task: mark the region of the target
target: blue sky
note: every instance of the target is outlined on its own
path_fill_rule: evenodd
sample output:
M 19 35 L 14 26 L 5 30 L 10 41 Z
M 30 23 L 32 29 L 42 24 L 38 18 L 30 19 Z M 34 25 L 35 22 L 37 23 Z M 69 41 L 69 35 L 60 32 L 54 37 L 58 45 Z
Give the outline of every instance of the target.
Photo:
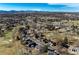
M 58 4 L 54 3 L 0 3 L 0 10 L 8 10 L 6 11 L 13 10 L 18 10 L 16 11 L 23 10 L 27 10 L 40 11 L 44 11 L 57 12 L 79 12 L 79 4 L 77 3 L 56 3 Z

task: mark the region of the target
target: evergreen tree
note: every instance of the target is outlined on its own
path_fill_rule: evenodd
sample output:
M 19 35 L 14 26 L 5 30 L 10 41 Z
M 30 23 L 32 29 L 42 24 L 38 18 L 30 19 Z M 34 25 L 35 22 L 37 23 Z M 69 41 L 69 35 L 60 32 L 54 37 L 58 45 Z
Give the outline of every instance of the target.
M 64 43 L 67 44 L 68 44 L 68 38 L 66 36 L 64 39 Z

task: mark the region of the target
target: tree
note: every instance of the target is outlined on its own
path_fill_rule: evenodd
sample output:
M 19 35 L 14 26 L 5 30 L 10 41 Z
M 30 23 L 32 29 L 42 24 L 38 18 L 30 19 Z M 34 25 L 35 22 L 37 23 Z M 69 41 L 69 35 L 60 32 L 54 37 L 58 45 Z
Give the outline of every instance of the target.
M 64 43 L 67 44 L 68 44 L 68 38 L 66 36 L 64 39 Z
M 64 40 L 61 45 L 62 46 L 66 48 L 69 48 L 68 42 L 68 38 L 66 37 L 65 36 Z
M 50 47 L 48 45 L 44 45 L 44 46 L 40 48 L 40 53 L 44 53 L 48 51 L 48 47 Z

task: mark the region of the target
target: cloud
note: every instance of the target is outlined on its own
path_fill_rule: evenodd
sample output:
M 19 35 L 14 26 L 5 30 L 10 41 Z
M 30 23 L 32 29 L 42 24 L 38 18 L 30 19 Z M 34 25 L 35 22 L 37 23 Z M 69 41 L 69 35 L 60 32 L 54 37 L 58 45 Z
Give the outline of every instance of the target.
M 54 6 L 58 5 L 59 7 L 58 6 L 59 10 L 61 8 L 73 10 L 79 10 L 79 3 L 48 3 L 48 5 Z
M 69 7 L 79 7 L 79 3 L 48 3 L 48 5 L 63 5 Z
M 69 4 L 64 4 L 70 6 L 75 7 L 79 6 L 79 3 L 69 3 L 71 4 L 67 3 Z

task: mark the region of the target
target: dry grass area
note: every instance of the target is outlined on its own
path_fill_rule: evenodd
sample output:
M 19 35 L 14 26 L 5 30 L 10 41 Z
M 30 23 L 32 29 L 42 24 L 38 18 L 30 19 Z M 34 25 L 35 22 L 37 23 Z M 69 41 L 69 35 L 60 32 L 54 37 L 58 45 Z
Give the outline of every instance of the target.
M 23 47 L 20 43 L 19 41 L 13 42 L 14 43 L 10 42 L 7 43 L 7 41 L 0 41 L 0 55 L 17 55 L 15 54 L 19 55 L 17 54 L 22 54 L 22 51 L 20 51 Z
M 25 50 L 24 46 L 20 43 L 20 41 L 13 40 L 13 37 L 11 36 L 13 36 L 16 29 L 15 27 L 12 31 L 8 32 L 5 33 L 5 37 L 0 37 L 0 55 L 18 55 L 23 54 Z

